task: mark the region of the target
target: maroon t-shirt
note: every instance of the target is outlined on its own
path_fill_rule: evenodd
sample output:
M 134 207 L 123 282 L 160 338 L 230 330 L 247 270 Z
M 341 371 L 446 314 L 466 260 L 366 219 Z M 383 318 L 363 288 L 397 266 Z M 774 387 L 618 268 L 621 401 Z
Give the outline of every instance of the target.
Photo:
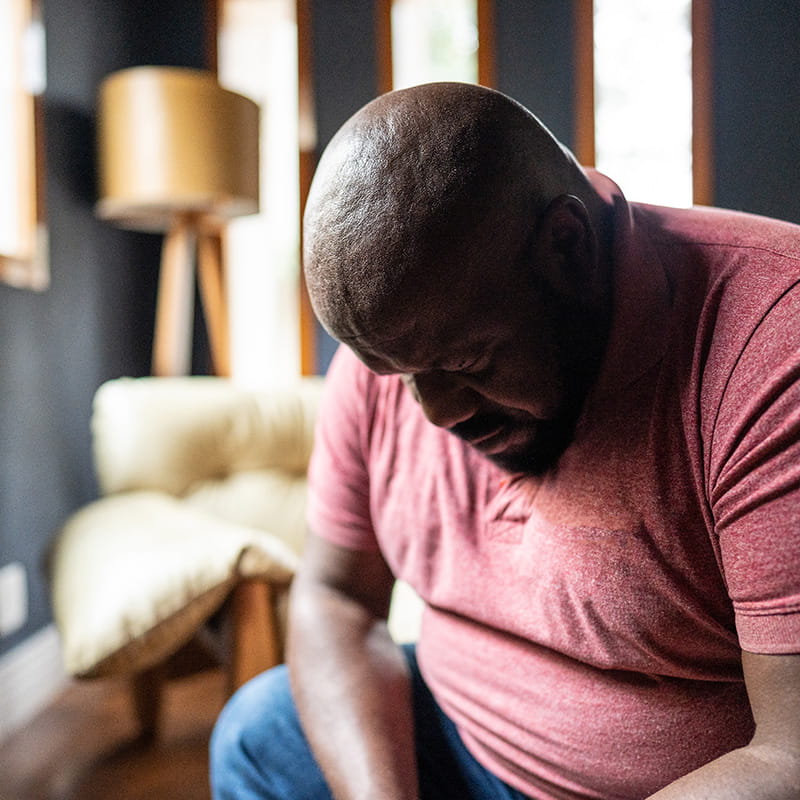
M 424 678 L 476 757 L 498 776 L 530 795 L 556 800 L 641 798 L 702 764 L 750 740 L 753 723 L 741 672 L 740 649 L 763 653 L 800 653 L 800 228 L 752 216 L 710 209 L 678 210 L 626 203 L 617 187 L 596 172 L 591 181 L 615 209 L 614 316 L 607 354 L 570 445 L 555 470 L 539 478 L 507 474 L 455 437 L 429 423 L 398 377 L 372 375 L 350 352 L 341 347 L 329 373 L 310 475 L 309 527 L 338 545 L 381 549 L 394 574 L 410 583 L 427 603 L 417 652 Z

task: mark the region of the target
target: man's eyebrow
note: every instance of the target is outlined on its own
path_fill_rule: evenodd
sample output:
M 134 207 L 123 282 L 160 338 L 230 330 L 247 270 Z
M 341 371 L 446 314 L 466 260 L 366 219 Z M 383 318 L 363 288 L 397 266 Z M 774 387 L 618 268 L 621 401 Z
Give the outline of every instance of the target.
M 403 337 L 403 334 L 399 334 L 378 340 L 373 339 L 375 332 L 373 331 L 368 331 L 363 333 L 348 335 L 339 335 L 338 337 L 342 342 L 357 341 L 365 339 L 372 339 L 377 344 L 382 344 L 382 343 L 395 341 Z
M 360 333 L 348 335 L 341 335 L 337 338 L 344 343 L 356 342 L 369 339 L 371 344 L 380 345 L 397 341 L 414 335 L 416 325 L 412 325 L 409 330 L 399 332 L 392 335 L 384 334 L 382 338 L 374 338 L 380 334 L 379 328 Z

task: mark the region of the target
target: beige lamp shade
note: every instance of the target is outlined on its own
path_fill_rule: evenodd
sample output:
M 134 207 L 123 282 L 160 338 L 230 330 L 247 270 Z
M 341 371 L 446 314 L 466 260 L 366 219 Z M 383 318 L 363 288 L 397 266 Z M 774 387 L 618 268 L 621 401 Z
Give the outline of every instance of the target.
M 100 198 L 96 209 L 98 216 L 125 227 L 153 231 L 167 230 L 180 215 L 200 215 L 221 220 L 258 211 L 259 110 L 252 100 L 221 87 L 212 73 L 195 69 L 147 66 L 123 70 L 108 76 L 101 86 L 99 99 L 98 136 Z

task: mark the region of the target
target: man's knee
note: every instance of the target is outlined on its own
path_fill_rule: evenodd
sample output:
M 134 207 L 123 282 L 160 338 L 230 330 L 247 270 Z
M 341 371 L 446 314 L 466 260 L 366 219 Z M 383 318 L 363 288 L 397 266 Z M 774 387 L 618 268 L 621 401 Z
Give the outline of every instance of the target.
M 281 746 L 275 737 L 275 730 L 283 726 L 279 716 L 287 713 L 294 714 L 285 666 L 281 666 L 256 677 L 238 690 L 225 705 L 215 725 L 210 742 L 210 758 L 211 780 L 215 798 L 246 796 L 245 790 L 253 792 L 253 797 L 266 795 L 254 793 L 262 792 L 269 779 L 265 773 L 270 767 L 267 761 L 280 756 Z M 276 753 L 270 755 L 270 749 L 276 749 Z
M 285 666 L 279 666 L 254 678 L 236 692 L 223 709 L 216 723 L 210 742 L 210 763 L 212 791 L 215 800 L 234 798 L 238 800 L 281 800 L 289 798 L 330 796 L 325 789 L 321 795 L 319 787 L 312 788 L 311 783 L 324 783 L 308 747 L 298 721 Z M 298 776 L 303 776 L 299 782 L 309 784 L 304 787 L 297 786 Z

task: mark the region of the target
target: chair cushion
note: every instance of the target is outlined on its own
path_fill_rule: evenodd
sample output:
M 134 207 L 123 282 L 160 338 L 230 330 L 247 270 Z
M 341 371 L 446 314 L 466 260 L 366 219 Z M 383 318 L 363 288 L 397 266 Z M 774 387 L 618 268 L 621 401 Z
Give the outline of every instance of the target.
M 94 457 L 101 490 L 104 495 L 137 490 L 160 490 L 176 496 L 188 494 L 199 482 L 223 480 L 240 472 L 258 470 L 281 471 L 290 476 L 304 478 L 313 442 L 313 431 L 323 380 L 308 377 L 291 387 L 260 392 L 239 387 L 227 379 L 207 376 L 185 376 L 165 378 L 122 378 L 109 381 L 99 388 L 94 399 L 92 421 Z
M 184 502 L 190 506 L 234 523 L 261 530 L 267 530 L 287 544 L 299 555 L 303 552 L 306 528 L 305 514 L 307 493 L 307 480 L 305 474 L 299 476 L 277 469 L 262 469 L 236 472 L 220 479 L 214 479 L 195 482 L 183 497 Z
M 279 585 L 288 585 L 299 560 L 292 548 L 271 533 L 219 518 L 159 491 L 135 491 L 106 497 L 84 507 L 69 519 L 55 541 L 50 563 L 54 617 L 60 631 L 66 668 L 73 675 L 84 677 L 135 672 L 157 664 L 189 640 L 201 624 L 219 608 L 238 581 L 259 576 Z

